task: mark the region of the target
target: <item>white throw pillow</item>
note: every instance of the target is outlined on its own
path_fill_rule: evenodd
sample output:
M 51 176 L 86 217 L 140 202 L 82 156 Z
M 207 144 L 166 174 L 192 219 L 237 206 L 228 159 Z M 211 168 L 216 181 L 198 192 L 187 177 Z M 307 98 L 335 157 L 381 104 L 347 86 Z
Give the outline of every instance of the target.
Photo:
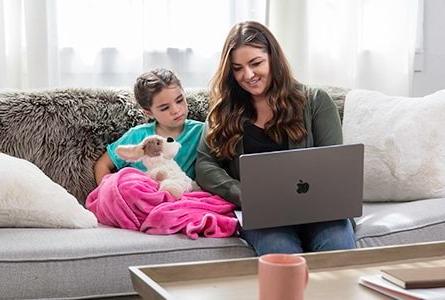
M 28 161 L 0 153 L 0 227 L 25 227 L 88 228 L 97 226 L 97 220 L 93 213 L 82 207 L 77 201 L 75 197 L 70 194 L 62 187 L 54 182 L 48 177 L 36 166 Z
M 364 174 L 364 201 L 403 201 L 423 199 L 445 197 L 445 89 L 424 97 L 414 98 L 387 96 L 379 92 L 360 90 L 353 90 L 346 95 L 343 124 L 344 144 L 363 143 L 365 147 Z

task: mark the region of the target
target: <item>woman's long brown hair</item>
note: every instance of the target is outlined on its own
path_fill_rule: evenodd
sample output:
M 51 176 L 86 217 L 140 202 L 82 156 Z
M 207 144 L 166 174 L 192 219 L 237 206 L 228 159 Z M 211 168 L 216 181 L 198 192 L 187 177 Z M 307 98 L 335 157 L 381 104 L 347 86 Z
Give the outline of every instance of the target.
M 249 21 L 235 24 L 226 39 L 221 56 L 218 69 L 211 81 L 210 88 L 210 105 L 211 109 L 208 117 L 209 129 L 206 140 L 213 154 L 220 159 L 232 159 L 235 155 L 235 147 L 242 138 L 243 128 L 242 120 L 246 118 L 256 120 L 256 112 L 251 101 L 251 95 L 241 88 L 234 77 L 231 62 L 231 54 L 233 50 L 246 45 L 262 49 L 269 54 L 269 58 L 271 77 L 271 84 L 267 91 L 269 104 L 273 112 L 273 118 L 265 124 L 265 133 L 277 143 L 281 143 L 286 136 L 294 142 L 299 142 L 307 135 L 303 120 L 303 110 L 306 100 L 302 87 L 292 75 L 286 58 L 279 44 L 268 28 L 258 22 Z

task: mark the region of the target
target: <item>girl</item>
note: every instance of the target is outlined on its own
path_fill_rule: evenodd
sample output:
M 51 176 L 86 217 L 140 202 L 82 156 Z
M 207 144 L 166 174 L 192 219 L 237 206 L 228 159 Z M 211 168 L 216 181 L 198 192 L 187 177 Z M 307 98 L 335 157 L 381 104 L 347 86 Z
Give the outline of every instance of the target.
M 208 116 L 206 129 L 199 145 L 196 166 L 196 181 L 202 188 L 218 195 L 241 207 L 238 159 L 241 154 L 341 144 L 342 136 L 340 121 L 336 107 L 331 98 L 323 90 L 312 90 L 299 83 L 292 76 L 288 63 L 280 46 L 270 31 L 259 22 L 245 22 L 234 25 L 225 41 L 218 69 L 212 80 L 210 90 L 211 111 Z M 258 255 L 275 252 L 288 253 L 354 248 L 355 242 L 353 231 L 349 220 L 334 221 L 254 230 L 240 230 L 241 237 L 253 246 Z
M 127 166 L 131 166 L 146 172 L 145 166 L 140 162 L 130 164 L 120 158 L 115 151 L 119 145 L 135 144 L 139 143 L 148 136 L 156 134 L 165 137 L 172 137 L 182 145 L 175 159 L 179 165 L 190 178 L 194 179 L 195 175 L 194 169 L 194 165 L 196 158 L 196 150 L 201 134 L 203 127 L 203 123 L 198 121 L 187 119 L 188 112 L 188 108 L 183 89 L 179 80 L 172 71 L 164 69 L 155 69 L 138 77 L 134 86 L 134 93 L 136 100 L 143 110 L 154 122 L 143 124 L 130 129 L 123 136 L 113 143 L 107 146 L 107 150 L 98 160 L 95 165 L 95 178 L 98 186 L 104 176 L 122 168 Z

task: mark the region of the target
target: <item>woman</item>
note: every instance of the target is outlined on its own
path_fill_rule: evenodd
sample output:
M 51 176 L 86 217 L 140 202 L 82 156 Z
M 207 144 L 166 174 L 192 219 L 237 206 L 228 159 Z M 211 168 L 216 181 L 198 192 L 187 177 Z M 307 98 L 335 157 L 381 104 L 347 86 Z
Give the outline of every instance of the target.
M 211 82 L 210 110 L 205 131 L 199 145 L 196 166 L 196 180 L 202 188 L 218 195 L 241 207 L 238 159 L 242 153 L 253 153 L 342 144 L 342 134 L 339 116 L 335 105 L 327 93 L 321 90 L 310 89 L 299 83 L 293 78 L 288 63 L 280 46 L 270 31 L 260 23 L 249 21 L 236 24 L 230 31 L 225 42 L 218 69 Z M 355 248 L 355 241 L 353 231 L 349 220 L 334 221 L 252 230 L 240 230 L 240 234 L 256 251 L 258 255 L 269 253 L 290 253 Z

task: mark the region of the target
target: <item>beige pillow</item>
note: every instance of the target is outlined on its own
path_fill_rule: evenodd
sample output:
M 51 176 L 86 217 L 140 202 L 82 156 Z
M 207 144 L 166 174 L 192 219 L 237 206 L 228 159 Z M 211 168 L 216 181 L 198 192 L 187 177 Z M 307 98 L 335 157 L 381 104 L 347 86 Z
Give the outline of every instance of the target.
M 97 220 L 93 213 L 85 209 L 79 204 L 74 196 L 70 194 L 62 187 L 54 182 L 48 177 L 36 166 L 30 162 L 1 153 L 0 154 L 0 227 L 46 227 L 85 228 L 97 226 Z
M 343 124 L 344 143 L 363 143 L 365 147 L 364 174 L 364 201 L 403 201 L 432 198 L 445 197 L 445 89 L 424 97 L 413 98 L 388 96 L 378 92 L 362 90 L 353 90 L 346 95 Z

